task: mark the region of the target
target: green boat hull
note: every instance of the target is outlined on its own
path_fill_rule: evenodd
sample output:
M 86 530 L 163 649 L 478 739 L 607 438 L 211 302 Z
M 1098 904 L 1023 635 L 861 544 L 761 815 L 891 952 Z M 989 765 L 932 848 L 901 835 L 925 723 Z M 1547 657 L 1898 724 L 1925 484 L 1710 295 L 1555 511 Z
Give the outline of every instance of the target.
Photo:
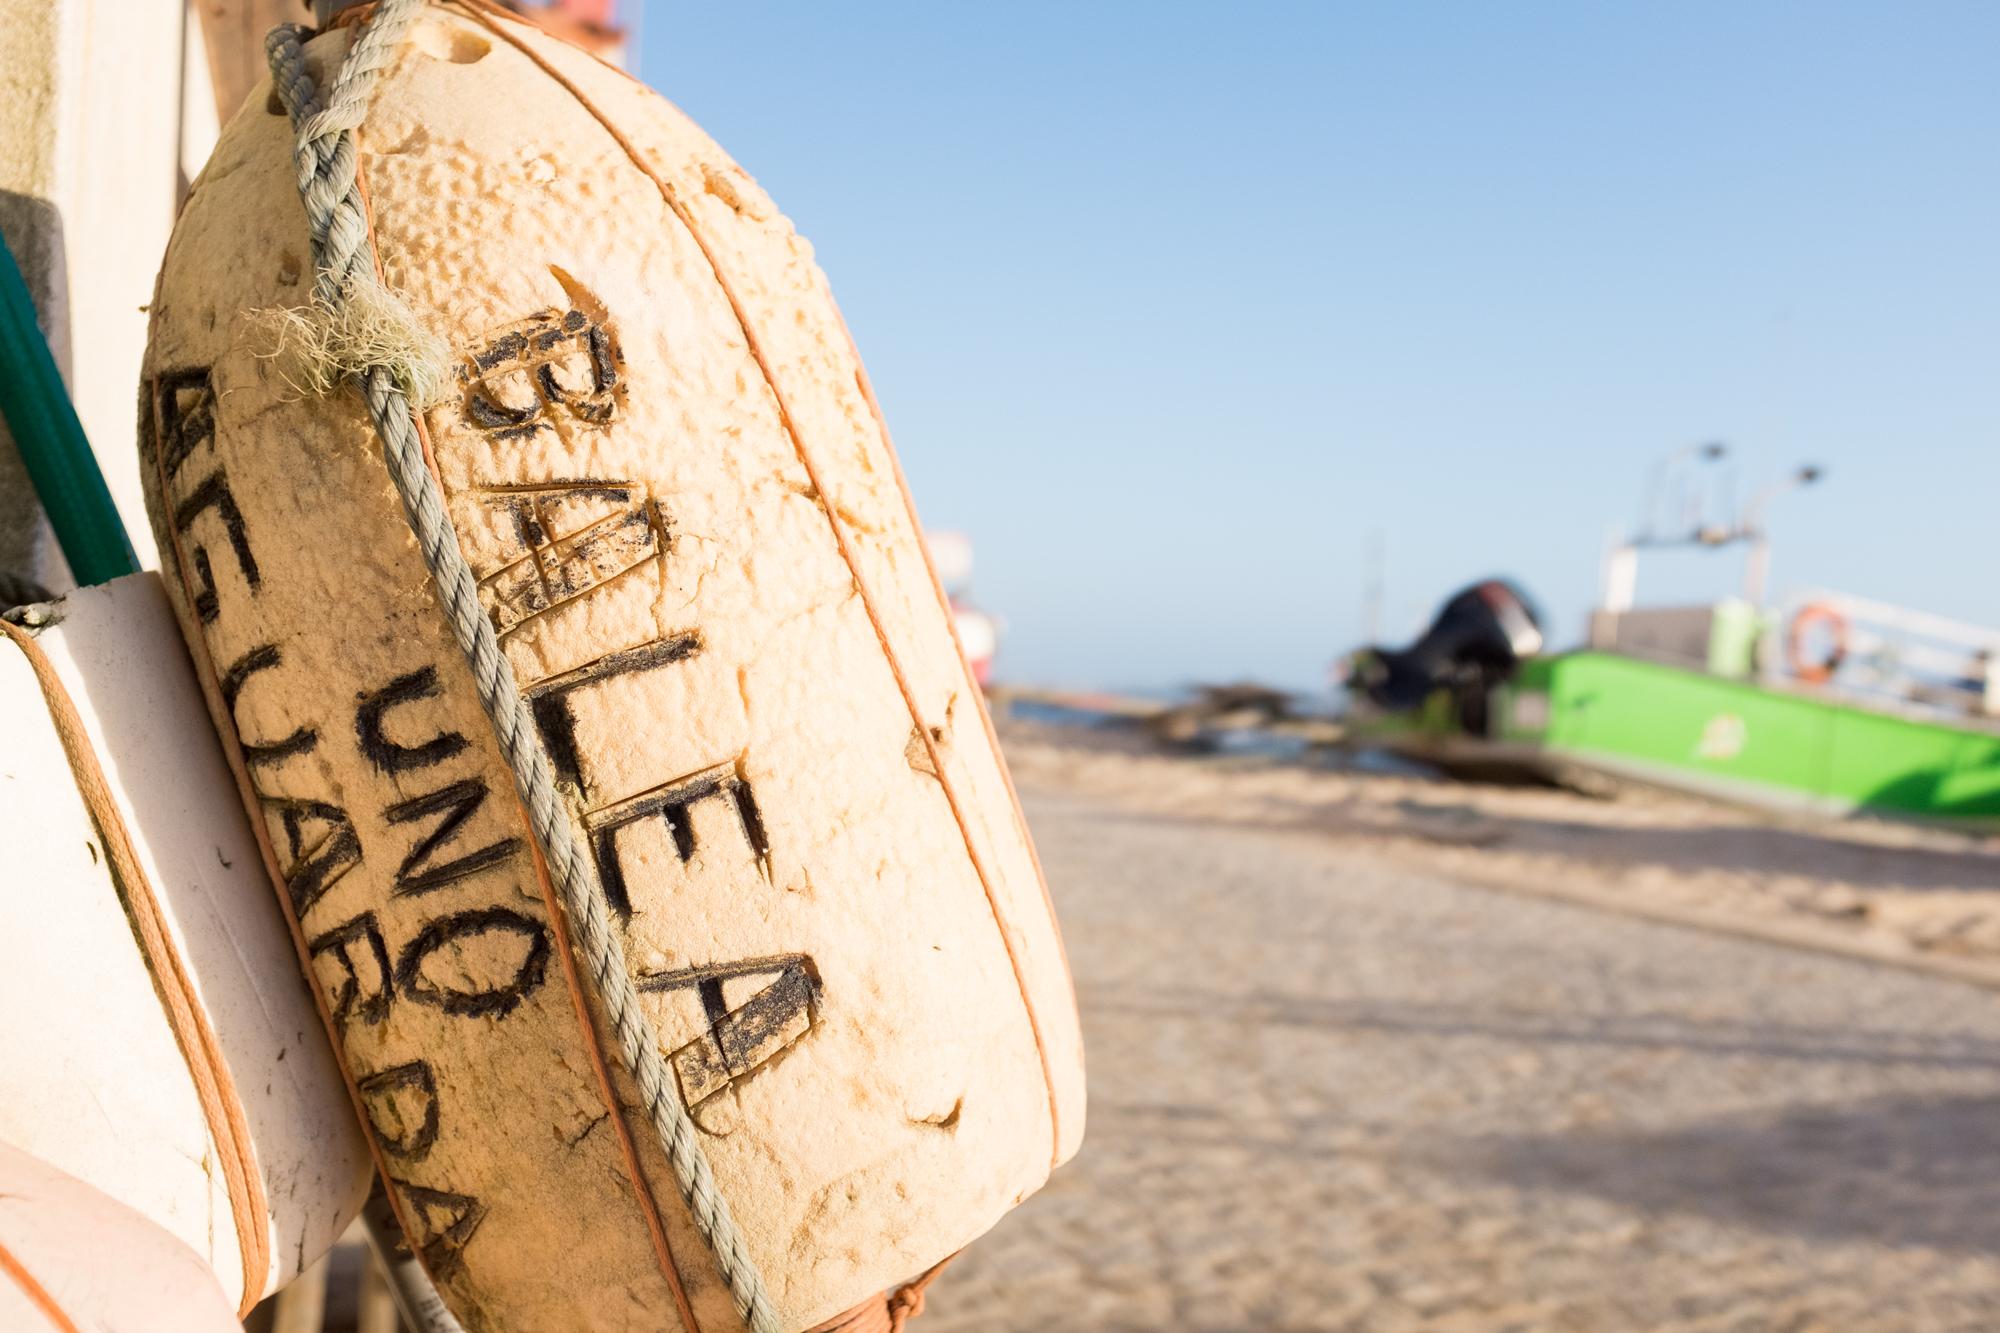
M 1822 694 L 1770 687 L 1606 653 L 1578 652 L 1527 661 L 1492 697 L 1485 736 L 1467 736 L 1446 693 L 1413 714 L 1376 718 L 1359 732 L 1399 752 L 1463 768 L 1516 769 L 1546 776 L 1583 771 L 1684 789 L 1763 806 L 1836 814 L 1866 813 L 1946 824 L 1979 832 L 2000 831 L 2000 729 L 1969 719 L 1962 723 L 1871 708 Z

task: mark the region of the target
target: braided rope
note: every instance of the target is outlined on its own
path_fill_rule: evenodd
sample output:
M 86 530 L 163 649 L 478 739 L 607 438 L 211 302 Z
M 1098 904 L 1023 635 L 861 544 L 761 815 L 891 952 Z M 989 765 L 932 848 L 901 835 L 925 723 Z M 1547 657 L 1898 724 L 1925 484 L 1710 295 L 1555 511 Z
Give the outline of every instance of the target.
M 763 1279 L 718 1189 L 692 1123 L 643 1013 L 590 860 L 584 855 L 507 660 L 477 596 L 476 582 L 445 511 L 438 483 L 429 471 L 405 391 L 409 370 L 377 364 L 356 377 L 412 531 L 417 538 L 451 629 L 466 658 L 561 898 L 582 956 L 671 1165 L 677 1185 L 728 1286 L 739 1314 L 753 1333 L 780 1333 L 782 1326 Z M 304 60 L 300 27 L 282 24 L 266 40 L 275 88 L 295 127 L 299 190 L 310 228 L 318 295 L 332 305 L 345 300 L 357 282 L 374 281 L 373 250 L 359 193 L 354 132 L 363 122 L 375 81 L 427 0 L 382 0 L 341 66 L 322 109 Z

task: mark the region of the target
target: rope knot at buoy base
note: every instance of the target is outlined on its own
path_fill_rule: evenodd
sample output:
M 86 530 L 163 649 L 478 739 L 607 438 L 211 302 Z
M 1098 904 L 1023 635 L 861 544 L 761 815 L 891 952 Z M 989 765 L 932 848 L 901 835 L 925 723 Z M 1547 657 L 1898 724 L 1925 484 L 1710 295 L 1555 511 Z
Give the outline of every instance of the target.
M 953 1255 L 938 1263 L 915 1279 L 814 1328 L 808 1333 L 902 1333 L 909 1321 L 924 1313 L 927 1289 L 957 1255 Z

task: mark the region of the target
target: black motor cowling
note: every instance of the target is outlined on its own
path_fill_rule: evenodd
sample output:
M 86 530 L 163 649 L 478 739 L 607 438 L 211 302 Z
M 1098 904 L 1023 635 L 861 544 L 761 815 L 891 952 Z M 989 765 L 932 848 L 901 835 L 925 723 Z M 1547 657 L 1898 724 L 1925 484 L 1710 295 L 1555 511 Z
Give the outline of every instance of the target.
M 1485 691 L 1508 678 L 1520 661 L 1541 651 L 1544 640 L 1540 617 L 1527 595 L 1513 582 L 1494 578 L 1466 588 L 1447 600 L 1425 633 L 1405 649 L 1370 648 L 1354 656 L 1348 685 L 1378 707 L 1392 712 L 1415 708 L 1440 687 L 1452 687 L 1463 707 L 1478 700 L 1480 717 L 1466 719 L 1471 730 L 1484 730 L 1483 705 Z

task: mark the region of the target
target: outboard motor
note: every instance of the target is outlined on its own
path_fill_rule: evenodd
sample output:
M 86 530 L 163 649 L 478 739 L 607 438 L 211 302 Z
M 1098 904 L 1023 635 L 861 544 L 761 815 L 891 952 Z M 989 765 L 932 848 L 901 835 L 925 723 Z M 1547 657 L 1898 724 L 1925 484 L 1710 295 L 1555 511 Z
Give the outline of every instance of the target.
M 1485 732 L 1485 697 L 1490 688 L 1508 678 L 1520 661 L 1541 651 L 1544 641 L 1540 617 L 1525 592 L 1508 580 L 1486 580 L 1450 597 L 1425 633 L 1406 649 L 1369 648 L 1352 657 L 1347 684 L 1377 707 L 1389 711 L 1413 710 L 1441 686 L 1453 688 L 1463 726 L 1475 735 Z

